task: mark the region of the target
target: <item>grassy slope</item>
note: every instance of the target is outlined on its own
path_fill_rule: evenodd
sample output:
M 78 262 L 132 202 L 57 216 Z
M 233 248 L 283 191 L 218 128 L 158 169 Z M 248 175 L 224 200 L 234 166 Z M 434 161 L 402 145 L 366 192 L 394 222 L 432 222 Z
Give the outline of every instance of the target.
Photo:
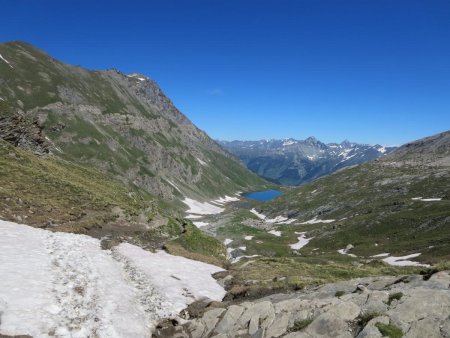
M 3 56 L 14 64 L 13 70 L 4 62 L 0 62 L 0 78 L 6 82 L 0 89 L 0 96 L 7 99 L 16 109 L 29 110 L 40 107 L 36 113 L 40 115 L 43 122 L 45 134 L 63 151 L 54 153 L 65 159 L 92 166 L 112 174 L 126 183 L 132 181 L 147 191 L 157 193 L 164 191 L 165 197 L 171 194 L 181 197 L 180 193 L 167 182 L 167 177 L 178 186 L 185 194 L 198 199 L 205 199 L 233 193 L 239 190 L 263 188 L 269 184 L 223 153 L 206 135 L 191 125 L 192 132 L 185 132 L 181 126 L 164 117 L 158 108 L 147 106 L 142 102 L 114 76 L 124 77 L 113 72 L 88 71 L 79 67 L 65 65 L 30 45 L 18 41 L 0 45 L 0 50 Z M 100 114 L 94 116 L 81 107 L 85 105 L 98 108 Z M 201 165 L 193 152 L 203 154 L 202 158 L 207 162 L 207 166 Z M 64 96 L 61 88 L 68 88 L 70 99 Z M 187 183 L 195 175 L 199 177 L 195 184 Z M 64 104 L 57 108 L 49 108 L 49 104 L 60 103 Z M 197 135 L 195 139 L 185 140 L 189 133 Z M 141 129 L 146 122 L 149 129 Z M 170 171 L 175 167 L 177 175 Z M 161 157 L 156 163 L 154 156 Z M 164 158 L 165 164 L 159 163 Z M 180 203 L 179 208 L 186 208 Z
M 156 214 L 155 199 L 147 193 L 125 186 L 111 177 L 93 169 L 89 169 L 51 156 L 39 157 L 28 152 L 14 147 L 0 139 L 0 204 L 0 217 L 17 221 L 21 219 L 24 223 L 40 226 L 49 224 L 61 226 L 57 229 L 72 230 L 76 232 L 82 232 L 92 226 L 115 221 L 120 217 L 112 212 L 113 207 L 120 208 L 126 220 L 130 222 L 136 222 L 139 215 L 145 223 Z
M 301 225 L 297 228 L 315 237 L 301 252 L 306 252 L 315 247 L 327 252 L 343 248 L 350 243 L 355 245 L 354 254 L 366 256 L 379 253 L 404 254 L 410 252 L 422 252 L 421 260 L 434 262 L 450 258 L 450 184 L 450 175 L 447 167 L 407 165 L 396 166 L 390 165 L 387 160 L 372 162 L 331 175 L 289 192 L 263 207 L 267 212 L 292 212 L 300 221 L 306 221 L 315 217 L 322 219 L 334 219 L 338 221 L 328 224 Z M 411 199 L 420 196 L 426 198 L 442 198 L 442 201 L 426 202 Z

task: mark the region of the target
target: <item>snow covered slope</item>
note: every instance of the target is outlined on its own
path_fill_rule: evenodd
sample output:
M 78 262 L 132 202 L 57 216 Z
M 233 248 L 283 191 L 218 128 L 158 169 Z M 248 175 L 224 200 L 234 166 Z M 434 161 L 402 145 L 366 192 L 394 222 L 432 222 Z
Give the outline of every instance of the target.
M 56 233 L 0 220 L 0 334 L 12 335 L 27 334 L 36 338 L 52 336 L 65 337 L 150 337 L 152 329 L 158 319 L 175 315 L 188 304 L 197 299 L 206 298 L 221 300 L 225 293 L 210 275 L 222 269 L 215 266 L 163 253 L 151 253 L 130 244 L 122 244 L 112 252 L 101 249 L 99 240 L 87 236 L 65 233 Z

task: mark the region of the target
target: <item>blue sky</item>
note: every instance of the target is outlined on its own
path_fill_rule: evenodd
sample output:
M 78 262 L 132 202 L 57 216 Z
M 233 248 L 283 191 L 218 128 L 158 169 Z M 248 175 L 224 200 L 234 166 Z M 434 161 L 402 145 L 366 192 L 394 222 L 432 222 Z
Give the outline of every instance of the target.
M 398 144 L 450 129 L 450 2 L 446 0 L 371 0 L 272 0 L 252 0 L 82 1 L 13 0 L 3 2 L 0 41 L 23 40 L 33 44 L 65 62 L 93 69 L 115 68 L 126 73 L 141 72 L 156 80 L 180 110 L 198 126 L 213 137 L 222 139 L 303 138 L 314 136 L 326 142 L 349 140 L 367 143 Z

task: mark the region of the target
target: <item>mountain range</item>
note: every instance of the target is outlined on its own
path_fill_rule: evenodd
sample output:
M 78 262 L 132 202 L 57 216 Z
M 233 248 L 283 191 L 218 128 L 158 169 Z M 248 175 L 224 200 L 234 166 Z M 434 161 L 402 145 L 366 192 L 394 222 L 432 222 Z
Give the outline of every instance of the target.
M 281 140 L 237 141 L 218 141 L 222 146 L 245 163 L 248 169 L 268 180 L 284 185 L 299 185 L 334 172 L 346 167 L 362 163 L 385 155 L 393 151 L 397 147 L 386 147 L 379 145 L 371 145 L 354 143 L 346 140 L 340 143 L 330 143 L 326 144 L 312 137 L 302 140 L 298 140 L 290 138 Z
M 42 129 L 42 134 L 50 152 L 56 157 L 92 167 L 111 174 L 128 185 L 134 186 L 163 200 L 177 202 L 185 196 L 201 199 L 223 195 L 265 186 L 266 182 L 250 172 L 223 149 L 205 133 L 192 124 L 173 104 L 154 81 L 140 73 L 124 74 L 116 70 L 88 70 L 81 67 L 68 65 L 53 58 L 43 51 L 23 42 L 0 43 L 0 100 L 8 104 L 10 108 Z

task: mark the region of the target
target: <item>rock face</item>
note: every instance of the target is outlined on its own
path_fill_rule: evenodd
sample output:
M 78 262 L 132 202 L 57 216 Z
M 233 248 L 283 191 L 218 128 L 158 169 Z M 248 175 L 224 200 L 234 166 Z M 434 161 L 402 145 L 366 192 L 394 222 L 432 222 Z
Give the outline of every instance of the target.
M 42 129 L 37 120 L 35 119 L 29 118 L 16 112 L 4 102 L 0 100 L 0 138 L 16 146 L 40 155 L 48 153 L 48 146 L 42 134 Z
M 417 275 L 405 277 L 377 277 L 363 278 L 321 286 L 313 290 L 290 294 L 278 294 L 255 301 L 231 305 L 227 307 L 207 309 L 201 317 L 186 320 L 179 319 L 180 326 L 172 327 L 162 327 L 155 333 L 154 337 L 165 337 L 167 332 L 171 332 L 177 337 L 191 337 L 195 338 L 208 337 L 268 337 L 311 338 L 317 337 L 374 338 L 383 336 L 381 324 L 393 330 L 401 331 L 404 337 L 450 337 L 450 275 L 448 271 L 433 274 L 429 280 Z
M 92 71 L 68 65 L 54 59 L 44 52 L 28 44 L 20 42 L 0 43 L 0 53 L 10 63 L 0 62 L 0 102 L 6 102 L 23 116 L 31 120 L 37 120 L 49 142 L 51 153 L 62 158 L 111 173 L 122 181 L 168 200 L 185 196 L 197 199 L 222 196 L 263 186 L 267 183 L 254 174 L 189 121 L 173 104 L 154 81 L 141 74 L 124 74 L 116 70 Z
M 385 147 L 378 145 L 369 145 L 353 143 L 346 141 L 339 144 L 335 143 L 324 144 L 313 137 L 303 140 L 288 139 L 280 140 L 240 141 L 221 141 L 222 146 L 242 160 L 250 170 L 267 179 L 284 185 L 299 185 L 325 175 L 329 174 L 346 167 L 358 164 L 377 158 L 393 151 L 396 147 Z

